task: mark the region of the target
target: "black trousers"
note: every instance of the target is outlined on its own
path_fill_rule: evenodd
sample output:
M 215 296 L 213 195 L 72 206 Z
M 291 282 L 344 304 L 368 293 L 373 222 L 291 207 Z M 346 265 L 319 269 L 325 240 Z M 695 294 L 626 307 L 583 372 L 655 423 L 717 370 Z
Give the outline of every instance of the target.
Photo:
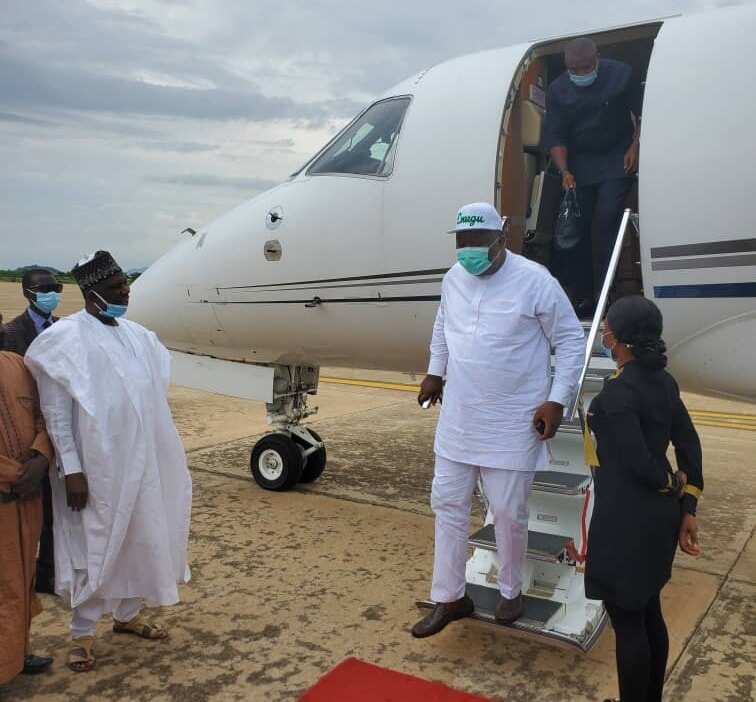
M 631 177 L 623 177 L 583 186 L 578 184 L 577 195 L 582 217 L 582 234 L 580 242 L 572 249 L 562 250 L 556 248 L 554 252 L 554 274 L 573 300 L 590 300 L 598 296 L 604 280 L 622 216 L 627 196 L 635 179 Z M 599 255 L 598 267 L 599 277 L 595 282 L 593 278 L 592 233 L 594 220 L 596 221 Z
M 54 585 L 54 571 L 53 514 L 52 495 L 49 477 L 45 476 L 41 484 L 43 507 L 43 522 L 40 540 L 39 552 L 37 561 L 36 582 L 41 585 L 50 584 Z
M 604 602 L 616 635 L 616 655 L 621 702 L 661 702 L 669 648 L 667 629 L 662 612 L 658 593 L 647 604 L 644 610 L 625 610 L 609 602 Z

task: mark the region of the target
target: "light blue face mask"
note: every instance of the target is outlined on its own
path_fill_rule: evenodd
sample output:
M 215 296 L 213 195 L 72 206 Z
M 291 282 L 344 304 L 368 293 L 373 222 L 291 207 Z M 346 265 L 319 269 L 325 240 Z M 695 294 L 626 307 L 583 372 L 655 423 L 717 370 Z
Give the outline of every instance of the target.
M 60 300 L 60 293 L 54 292 L 36 293 L 35 294 L 34 306 L 46 315 L 50 314 L 58 307 Z
M 96 292 L 97 291 L 91 290 L 105 305 L 105 309 L 99 308 L 102 316 L 114 319 L 121 317 L 127 312 L 127 305 L 120 305 L 109 303 Z
M 492 266 L 493 262 L 489 258 L 489 251 L 490 247 L 467 247 L 458 249 L 456 253 L 458 261 L 467 272 L 473 275 L 478 276 L 483 274 Z
M 598 74 L 598 66 L 596 66 L 591 73 L 582 75 L 576 74 L 570 71 L 569 74 L 570 80 L 578 87 L 587 87 L 591 85 L 596 81 Z

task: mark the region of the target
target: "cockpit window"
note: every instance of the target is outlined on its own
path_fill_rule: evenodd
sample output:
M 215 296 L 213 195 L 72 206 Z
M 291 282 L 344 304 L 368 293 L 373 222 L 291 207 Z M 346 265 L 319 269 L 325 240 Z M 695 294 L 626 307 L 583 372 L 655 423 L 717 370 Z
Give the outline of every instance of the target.
M 386 99 L 374 104 L 346 128 L 318 158 L 308 170 L 308 174 L 347 174 L 381 176 L 388 176 L 392 172 L 397 140 L 403 119 L 410 101 L 408 97 Z

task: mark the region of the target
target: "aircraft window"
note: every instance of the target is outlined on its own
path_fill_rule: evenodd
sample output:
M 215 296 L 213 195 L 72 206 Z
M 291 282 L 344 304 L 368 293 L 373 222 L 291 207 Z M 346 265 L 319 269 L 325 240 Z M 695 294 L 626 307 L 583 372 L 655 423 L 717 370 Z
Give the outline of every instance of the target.
M 396 150 L 395 145 L 410 98 L 392 98 L 374 104 L 342 132 L 308 170 L 308 174 L 348 174 L 386 176 L 391 175 Z

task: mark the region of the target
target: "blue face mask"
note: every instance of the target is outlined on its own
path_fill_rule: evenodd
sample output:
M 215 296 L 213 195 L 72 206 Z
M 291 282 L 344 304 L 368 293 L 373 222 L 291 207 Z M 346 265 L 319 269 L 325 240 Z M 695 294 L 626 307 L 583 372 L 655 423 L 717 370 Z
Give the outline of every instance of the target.
M 458 249 L 456 253 L 458 261 L 467 272 L 473 275 L 478 276 L 483 274 L 491 267 L 493 263 L 489 258 L 489 247 L 466 247 Z
M 120 305 L 109 303 L 100 296 L 95 290 L 91 291 L 105 304 L 105 308 L 98 307 L 102 316 L 111 318 L 113 319 L 121 317 L 127 312 L 127 305 Z
M 35 295 L 34 306 L 46 315 L 50 314 L 58 307 L 60 300 L 60 293 L 54 292 L 36 293 Z
M 587 87 L 591 85 L 596 81 L 598 74 L 598 66 L 596 66 L 591 73 L 580 75 L 570 72 L 569 73 L 570 80 L 578 87 Z

